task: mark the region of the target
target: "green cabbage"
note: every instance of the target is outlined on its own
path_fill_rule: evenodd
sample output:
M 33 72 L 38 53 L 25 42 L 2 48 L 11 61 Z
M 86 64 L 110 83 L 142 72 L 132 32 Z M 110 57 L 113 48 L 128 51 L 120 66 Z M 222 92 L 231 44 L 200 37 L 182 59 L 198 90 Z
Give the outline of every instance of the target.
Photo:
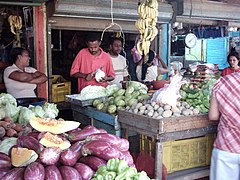
M 127 81 L 127 85 L 126 83 L 127 88 L 131 86 L 133 87 L 135 91 L 140 90 L 138 89 L 143 89 L 147 91 L 148 91 L 148 89 L 146 85 L 136 81 Z
M 38 117 L 43 118 L 45 114 L 45 112 L 42 106 L 32 106 L 28 108 L 31 109 L 35 116 Z
M 120 89 L 118 86 L 119 85 L 113 84 L 112 85 L 108 85 L 106 88 L 106 94 L 107 96 L 111 96 L 112 95 Z
M 11 95 L 6 93 L 1 93 L 0 96 L 0 107 L 6 105 L 7 101 L 8 102 L 13 105 L 16 106 L 17 106 L 17 102 L 15 98 Z
M 0 152 L 4 153 L 4 154 L 8 155 L 9 151 L 11 147 L 17 144 L 17 138 L 13 137 L 9 137 L 0 142 Z
M 18 122 L 23 125 L 27 125 L 28 124 L 30 119 L 34 116 L 34 114 L 31 109 L 29 109 L 26 107 L 18 106 L 20 107 L 20 111 L 18 119 Z
M 46 118 L 56 118 L 58 115 L 59 111 L 56 104 L 52 103 L 46 103 L 43 105 L 43 109 L 45 113 L 43 117 Z

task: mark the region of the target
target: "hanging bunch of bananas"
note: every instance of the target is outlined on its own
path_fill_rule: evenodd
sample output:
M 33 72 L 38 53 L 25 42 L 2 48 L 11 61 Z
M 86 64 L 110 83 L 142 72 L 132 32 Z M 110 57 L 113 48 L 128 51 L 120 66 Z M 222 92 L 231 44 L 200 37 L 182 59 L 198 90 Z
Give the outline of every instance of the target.
M 138 13 L 140 17 L 135 23 L 136 28 L 138 29 L 140 33 L 140 37 L 137 43 L 137 49 L 141 55 L 147 56 L 147 55 L 149 52 L 150 45 L 158 33 L 158 30 L 156 26 L 157 22 L 158 14 L 158 4 L 157 0 L 144 0 L 138 7 Z
M 17 44 L 20 48 L 20 33 L 22 26 L 22 20 L 21 16 L 10 15 L 8 18 L 8 21 L 10 25 L 11 32 L 15 35 L 16 35 L 17 39 Z

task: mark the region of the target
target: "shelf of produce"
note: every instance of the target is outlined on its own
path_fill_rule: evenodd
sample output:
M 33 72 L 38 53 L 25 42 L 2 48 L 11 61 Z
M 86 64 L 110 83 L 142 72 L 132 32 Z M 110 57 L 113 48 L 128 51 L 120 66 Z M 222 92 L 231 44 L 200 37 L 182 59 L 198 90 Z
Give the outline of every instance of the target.
M 204 114 L 192 116 L 182 116 L 171 118 L 156 119 L 133 113 L 124 111 L 118 111 L 118 121 L 121 125 L 123 136 L 127 139 L 129 130 L 134 131 L 140 134 L 156 139 L 154 146 L 155 150 L 155 164 L 154 173 L 156 179 L 162 179 L 162 174 L 163 152 L 163 146 L 164 142 L 170 141 L 181 140 L 200 137 L 210 134 L 216 133 L 217 129 L 217 122 L 212 122 L 208 120 L 207 114 Z M 207 157 L 210 157 L 209 153 Z
M 79 122 L 84 125 L 92 125 L 98 128 L 102 128 L 106 130 L 108 131 L 106 132 L 120 136 L 121 134 L 121 129 L 118 122 L 118 116 L 116 116 L 103 112 L 100 111 L 95 108 L 88 106 L 83 107 L 74 103 L 71 103 L 71 107 L 73 112 L 73 116 L 74 120 Z

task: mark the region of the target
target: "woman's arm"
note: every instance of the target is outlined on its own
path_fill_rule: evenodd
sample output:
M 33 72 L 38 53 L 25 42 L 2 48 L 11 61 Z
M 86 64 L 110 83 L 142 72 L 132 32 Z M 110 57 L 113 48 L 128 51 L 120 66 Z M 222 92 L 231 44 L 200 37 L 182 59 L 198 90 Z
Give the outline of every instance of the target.
M 13 72 L 9 75 L 9 78 L 14 80 L 16 81 L 28 83 L 35 84 L 43 83 L 43 82 L 47 81 L 47 76 L 44 74 L 38 71 L 34 72 L 36 73 L 32 73 L 24 72 L 15 71 Z
M 24 82 L 28 82 L 34 79 L 34 73 L 23 72 L 17 71 L 13 71 L 9 76 L 9 78 L 15 80 L 15 81 Z
M 29 82 L 29 83 L 34 84 L 39 84 L 43 83 L 47 81 L 47 76 L 45 74 L 38 71 L 37 70 L 34 74 L 33 72 L 33 76 L 34 78 L 30 81 Z
M 210 106 L 208 114 L 209 120 L 215 121 L 219 120 L 220 114 L 220 112 L 218 108 L 218 103 L 216 98 L 212 96 L 210 102 Z

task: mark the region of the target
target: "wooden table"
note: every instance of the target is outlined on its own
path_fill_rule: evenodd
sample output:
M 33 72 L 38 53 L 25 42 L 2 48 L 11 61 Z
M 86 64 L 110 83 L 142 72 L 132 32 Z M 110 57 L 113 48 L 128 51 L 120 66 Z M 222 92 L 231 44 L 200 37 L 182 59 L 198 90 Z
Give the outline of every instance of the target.
M 136 131 L 137 133 L 151 137 L 155 138 L 157 140 L 155 150 L 155 168 L 154 173 L 156 179 L 161 180 L 162 178 L 162 154 L 163 150 L 162 143 L 167 141 L 198 137 L 210 134 L 216 133 L 217 129 L 217 122 L 210 122 L 208 119 L 207 114 L 202 115 L 190 116 L 183 116 L 171 118 L 155 119 L 141 115 L 136 114 L 124 111 L 118 111 L 118 121 L 123 129 L 124 137 L 127 138 L 128 136 L 128 130 Z

